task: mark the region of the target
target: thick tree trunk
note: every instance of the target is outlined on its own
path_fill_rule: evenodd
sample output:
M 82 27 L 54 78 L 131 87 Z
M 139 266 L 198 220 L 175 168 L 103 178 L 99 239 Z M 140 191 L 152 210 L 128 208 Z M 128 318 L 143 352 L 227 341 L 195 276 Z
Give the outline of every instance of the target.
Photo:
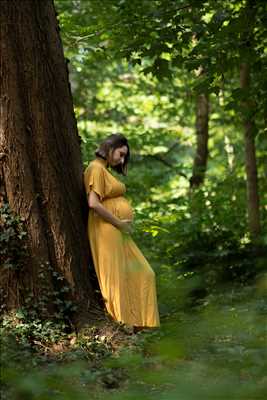
M 196 151 L 194 159 L 192 175 L 190 179 L 190 187 L 193 188 L 199 187 L 204 181 L 207 166 L 208 156 L 208 133 L 209 111 L 209 99 L 207 94 L 201 94 L 197 96 L 196 107 L 196 133 L 197 143 Z
M 28 294 L 39 297 L 54 291 L 61 279 L 58 274 L 62 275 L 64 284 L 71 289 L 71 298 L 76 300 L 84 310 L 92 296 L 88 271 L 89 249 L 85 224 L 87 207 L 82 178 L 82 164 L 80 148 L 68 78 L 54 7 L 51 0 L 1 0 L 1 71 L 0 172 L 0 190 L 2 207 L 6 200 L 11 209 L 26 222 L 28 256 L 19 273 L 10 269 L 1 269 L 1 288 L 5 295 L 8 309 L 15 307 L 23 302 Z
M 244 130 L 245 152 L 245 163 L 247 179 L 247 199 L 248 221 L 249 229 L 253 239 L 257 239 L 260 235 L 260 220 L 259 197 L 258 190 L 257 167 L 256 159 L 255 140 L 255 133 L 256 129 L 252 113 L 252 103 L 249 97 L 250 77 L 250 69 L 248 63 L 242 63 L 240 69 L 240 87 L 246 91 L 248 100 L 243 102 L 242 104 L 244 116 Z

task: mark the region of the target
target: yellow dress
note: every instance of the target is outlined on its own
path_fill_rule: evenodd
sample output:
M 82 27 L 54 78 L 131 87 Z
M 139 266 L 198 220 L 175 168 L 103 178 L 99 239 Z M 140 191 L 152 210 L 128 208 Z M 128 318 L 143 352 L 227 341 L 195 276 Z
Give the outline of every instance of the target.
M 95 268 L 101 291 L 108 313 L 117 321 L 133 326 L 155 327 L 160 325 L 156 293 L 155 274 L 145 257 L 136 245 L 129 234 L 123 233 L 117 228 L 103 219 L 93 209 L 89 209 L 88 228 L 88 234 Z M 113 176 L 107 169 L 105 159 L 98 158 L 90 162 L 84 173 L 84 182 L 87 194 L 92 190 L 98 194 L 104 207 L 120 219 L 133 219 L 133 211 L 129 203 L 123 195 L 126 191 L 125 185 Z

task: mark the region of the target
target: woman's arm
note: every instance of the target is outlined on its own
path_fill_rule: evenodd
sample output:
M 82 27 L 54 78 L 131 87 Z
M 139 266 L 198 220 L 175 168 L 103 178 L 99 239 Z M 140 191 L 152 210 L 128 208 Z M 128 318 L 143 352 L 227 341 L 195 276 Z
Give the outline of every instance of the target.
M 100 216 L 108 222 L 115 226 L 117 228 L 121 230 L 129 233 L 131 230 L 131 220 L 121 220 L 115 216 L 102 205 L 97 194 L 92 190 L 91 190 L 88 196 L 88 203 L 89 207 L 95 210 L 99 216 Z

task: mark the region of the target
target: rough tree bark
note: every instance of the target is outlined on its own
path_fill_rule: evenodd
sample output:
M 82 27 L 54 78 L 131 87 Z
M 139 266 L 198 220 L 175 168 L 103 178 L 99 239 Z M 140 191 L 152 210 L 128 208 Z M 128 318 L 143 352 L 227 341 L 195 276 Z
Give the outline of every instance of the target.
M 27 243 L 28 257 L 20 273 L 1 269 L 1 288 L 5 295 L 8 308 L 16 307 L 23 302 L 28 292 L 37 298 L 54 290 L 60 280 L 55 278 L 60 273 L 71 290 L 71 295 L 80 305 L 79 309 L 85 309 L 93 298 L 88 271 L 89 249 L 86 231 L 86 221 L 87 207 L 82 178 L 82 162 L 79 141 L 68 78 L 68 74 L 59 33 L 58 25 L 52 0 L 37 1 L 33 0 L 2 0 L 0 9 L 1 17 L 1 71 L 0 168 L 0 184 L 1 204 L 7 201 L 14 213 L 24 219 L 28 238 Z M 44 287 L 40 283 L 45 281 Z
M 207 94 L 198 94 L 196 102 L 196 136 L 197 140 L 196 147 L 196 151 L 193 164 L 193 170 L 192 175 L 190 179 L 190 186 L 192 189 L 200 186 L 204 181 L 207 166 L 208 156 L 208 137 L 209 109 L 209 98 Z

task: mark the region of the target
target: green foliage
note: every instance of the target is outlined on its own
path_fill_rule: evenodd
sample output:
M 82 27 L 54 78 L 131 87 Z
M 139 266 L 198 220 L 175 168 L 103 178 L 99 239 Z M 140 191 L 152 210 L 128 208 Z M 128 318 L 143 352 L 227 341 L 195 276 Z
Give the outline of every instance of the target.
M 58 353 L 44 354 L 41 346 L 37 353 L 17 336 L 16 342 L 13 335 L 7 337 L 1 332 L 2 349 L 1 356 L 1 389 L 4 400 L 25 398 L 34 400 L 52 398 L 66 400 L 75 396 L 80 399 L 107 399 L 112 398 L 130 399 L 141 398 L 170 400 L 178 397 L 186 400 L 226 398 L 237 400 L 251 398 L 261 400 L 265 399 L 266 379 L 265 373 L 266 369 L 266 277 L 262 276 L 255 285 L 245 287 L 241 290 L 233 285 L 207 297 L 204 302 L 189 312 L 179 311 L 164 319 L 160 330 L 150 331 L 126 337 L 121 334 L 116 337 L 119 327 L 111 333 L 102 333 L 95 328 L 91 328 L 80 333 L 74 345 Z M 66 335 L 60 339 L 66 341 Z
M 26 256 L 26 243 L 25 238 L 27 233 L 26 232 L 22 219 L 11 211 L 10 207 L 8 203 L 3 203 L 0 209 L 0 225 L 1 229 L 0 236 L 0 267 L 5 269 L 9 269 L 16 270 L 22 268 L 23 263 Z
M 38 316 L 33 317 L 32 313 L 30 314 L 24 309 L 19 309 L 13 314 L 8 314 L 3 316 L 1 329 L 0 331 L 1 336 L 4 337 L 10 335 L 15 336 L 17 340 L 27 348 L 27 346 L 30 347 L 38 346 L 40 344 L 44 346 L 53 344 L 65 337 L 65 332 L 66 325 L 62 322 L 57 322 L 50 320 L 43 320 L 38 318 Z
M 157 268 L 160 282 L 174 282 L 174 277 L 193 276 L 196 282 L 209 291 L 215 283 L 234 279 L 244 281 L 261 269 L 262 257 L 253 259 L 246 223 L 246 189 L 243 148 L 242 118 L 242 101 L 249 96 L 255 100 L 253 111 L 258 128 L 257 147 L 262 214 L 262 225 L 266 227 L 266 143 L 265 139 L 266 79 L 263 72 L 266 65 L 266 5 L 264 1 L 256 2 L 248 13 L 250 2 L 212 1 L 140 1 L 116 0 L 77 2 L 56 2 L 60 16 L 65 53 L 70 59 L 71 77 L 79 129 L 82 140 L 83 159 L 85 164 L 94 156 L 95 144 L 112 131 L 122 131 L 129 139 L 132 152 L 132 161 L 127 182 L 128 194 L 136 210 L 134 238 L 141 244 L 149 259 Z M 195 94 L 210 92 L 209 151 L 208 169 L 203 187 L 193 194 L 189 194 L 189 181 L 194 153 Z M 240 89 L 239 70 L 241 60 L 250 63 L 252 73 L 250 94 Z M 196 79 L 196 71 L 201 66 L 206 74 Z M 167 304 L 172 304 L 169 297 Z
M 262 115 L 262 111 L 266 109 L 266 102 L 263 97 L 266 92 L 266 78 L 263 72 L 266 67 L 266 55 L 264 51 L 267 36 L 266 23 L 266 2 L 262 0 L 255 2 L 233 1 L 193 1 L 189 3 L 185 0 L 175 1 L 163 0 L 157 1 L 105 0 L 100 3 L 94 0 L 83 2 L 69 1 L 65 2 L 57 1 L 56 5 L 61 14 L 61 24 L 63 28 L 63 39 L 71 54 L 81 48 L 80 57 L 96 61 L 120 59 L 125 58 L 134 65 L 140 65 L 145 73 L 151 73 L 161 79 L 175 75 L 177 68 L 189 71 L 197 70 L 200 66 L 204 68 L 206 75 L 203 82 L 197 81 L 194 89 L 201 91 L 209 91 L 217 94 L 223 88 L 233 72 L 237 72 L 241 60 L 250 62 L 254 72 L 253 77 L 253 94 L 260 106 L 257 112 Z
M 56 271 L 54 269 L 48 262 L 44 263 L 40 263 L 38 271 L 38 281 L 39 293 L 37 299 L 32 292 L 28 291 L 24 292 L 25 298 L 21 310 L 25 315 L 27 319 L 33 320 L 34 323 L 41 318 L 43 324 L 48 318 L 48 324 L 50 324 L 50 320 L 55 321 L 66 328 L 67 326 L 71 325 L 71 316 L 78 309 L 71 296 L 71 289 L 63 275 Z M 50 280 L 52 278 L 52 286 Z
M 28 307 L 4 318 L 1 330 L 2 364 L 2 397 L 8 399 L 124 399 L 198 400 L 202 399 L 263 400 L 266 396 L 266 259 L 267 193 L 266 166 L 267 153 L 266 130 L 266 1 L 254 2 L 253 13 L 247 13 L 246 1 L 230 1 L 110 0 L 96 1 L 56 0 L 66 56 L 69 60 L 70 77 L 85 166 L 93 158 L 97 143 L 109 133 L 119 131 L 128 137 L 131 149 L 131 161 L 128 175 L 125 179 L 127 194 L 135 209 L 134 238 L 156 271 L 161 323 L 161 329 L 126 336 L 118 325 L 111 334 L 101 332 L 94 326 L 76 336 L 71 330 L 68 318 L 73 309 L 63 277 L 46 265 L 40 268 L 39 278 L 43 283 L 43 290 L 34 308 L 30 293 L 27 299 Z M 255 100 L 252 110 L 257 126 L 256 146 L 261 204 L 262 249 L 252 248 L 246 221 L 246 186 L 242 116 L 242 102 L 249 97 Z M 210 92 L 209 150 L 208 166 L 204 184 L 192 193 L 189 183 L 195 149 L 195 105 L 196 93 Z M 5 230 L 1 237 L 1 260 L 8 267 L 20 268 L 22 258 L 18 251 L 23 242 L 23 228 L 5 205 L 2 211 Z M 249 93 L 240 89 L 239 70 L 241 60 L 248 62 L 251 68 L 251 85 Z M 57 311 L 53 318 L 40 319 L 38 313 L 42 308 L 47 314 L 49 305 L 53 304 Z M 50 293 L 46 287 L 47 269 L 58 289 Z M 206 73 L 197 79 L 196 74 L 200 66 Z

